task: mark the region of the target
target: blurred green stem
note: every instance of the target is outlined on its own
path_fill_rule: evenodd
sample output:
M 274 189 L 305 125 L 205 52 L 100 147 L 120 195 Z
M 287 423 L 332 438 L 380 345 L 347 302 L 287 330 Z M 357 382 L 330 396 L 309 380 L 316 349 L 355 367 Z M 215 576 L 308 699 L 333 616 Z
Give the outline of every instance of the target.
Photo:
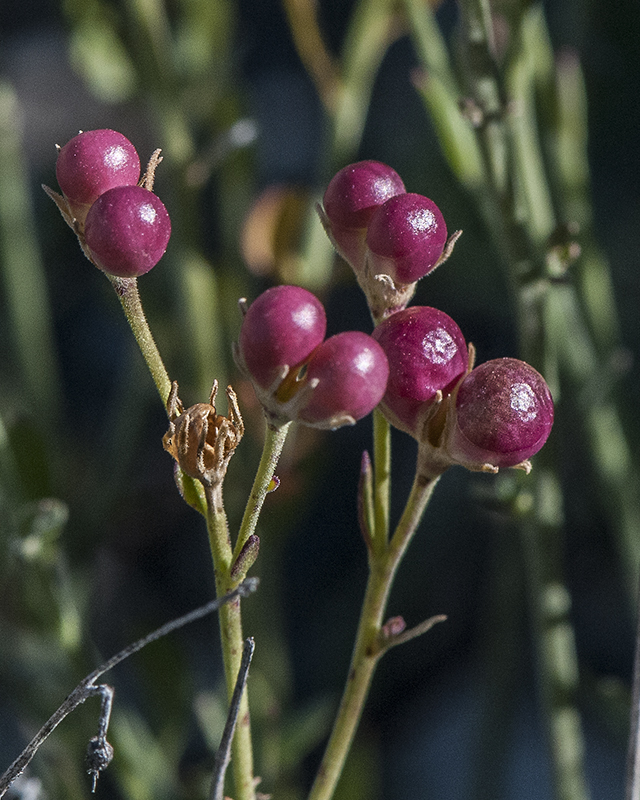
M 536 463 L 537 479 L 533 487 L 532 509 L 519 524 L 523 540 L 530 599 L 529 606 L 536 637 L 536 652 L 540 691 L 552 756 L 555 797 L 559 800 L 585 800 L 590 797 L 584 769 L 585 752 L 580 715 L 574 703 L 579 684 L 579 670 L 571 614 L 571 596 L 565 585 L 562 567 L 563 558 L 562 497 L 560 485 L 552 469 L 544 465 L 546 453 L 541 453 Z
M 492 19 L 488 0 L 461 0 L 463 56 L 471 101 L 481 115 L 476 129 L 500 223 L 494 227 L 514 294 L 517 311 L 521 355 L 543 371 L 556 352 L 550 343 L 547 322 L 548 299 L 554 288 L 548 279 L 546 255 L 547 239 L 556 223 L 535 127 L 535 113 L 529 92 L 534 64 L 526 58 L 523 33 L 526 14 L 522 11 L 512 30 L 512 49 L 503 74 L 496 61 Z M 521 526 L 529 544 L 526 553 L 531 589 L 531 604 L 535 627 L 540 691 L 548 722 L 555 795 L 560 800 L 586 800 L 589 795 L 585 777 L 583 732 L 575 700 L 578 678 L 572 626 L 568 614 L 570 596 L 564 584 L 562 564 L 563 499 L 553 467 L 541 468 L 552 453 L 549 449 L 539 456 L 533 478 L 534 511 Z M 509 102 L 521 105 L 517 121 L 509 108 Z M 504 74 L 511 75 L 510 91 L 519 90 L 515 97 L 509 96 Z
M 15 93 L 9 84 L 0 81 L 0 258 L 5 295 L 5 306 L 11 325 L 11 347 L 15 349 L 22 379 L 28 392 L 29 403 L 49 436 L 56 429 L 55 418 L 60 406 L 60 387 L 46 278 L 38 245 L 28 178 L 28 170 L 22 148 L 22 134 L 19 123 L 23 116 Z
M 463 135 L 451 142 L 443 142 L 443 148 L 459 178 L 474 192 L 503 259 L 517 314 L 521 356 L 553 379 L 556 375 L 557 348 L 550 338 L 548 323 L 549 300 L 556 288 L 549 280 L 546 245 L 556 223 L 538 136 L 532 79 L 541 62 L 525 50 L 527 26 L 540 9 L 513 8 L 511 14 L 510 47 L 498 65 L 489 0 L 460 0 L 460 50 L 464 89 L 457 85 L 450 72 L 440 66 L 440 72 L 446 75 L 451 96 L 445 108 L 455 115 L 454 105 L 460 102 L 468 120 L 473 122 L 483 181 L 470 179 L 476 170 L 465 168 L 469 159 L 460 149 Z M 536 504 L 555 508 L 555 523 L 549 526 L 541 520 L 539 508 L 526 522 L 532 610 L 536 622 L 536 638 L 541 695 L 548 714 L 556 797 L 566 800 L 583 800 L 588 796 L 584 774 L 582 730 L 575 703 L 576 675 L 573 635 L 568 617 L 549 607 L 549 596 L 569 598 L 562 579 L 561 556 L 562 530 L 562 496 L 559 490 L 552 470 L 536 469 L 530 481 Z M 438 42 L 437 53 L 446 53 L 436 24 L 414 26 L 415 38 L 427 36 Z M 442 117 L 442 99 L 429 90 L 427 75 L 426 102 Z M 421 41 L 417 50 L 433 63 L 431 41 Z M 406 0 L 407 6 L 414 7 L 412 0 Z M 557 385 L 551 387 L 557 396 Z
M 325 161 L 327 177 L 356 157 L 363 133 L 375 79 L 380 65 L 388 49 L 400 30 L 395 0 L 357 0 L 352 13 L 339 60 L 330 60 L 321 39 L 319 30 L 312 35 L 308 32 L 309 20 L 315 20 L 315 11 L 309 8 L 309 0 L 285 0 L 291 21 L 298 5 L 305 13 L 297 12 L 304 18 L 291 22 L 291 33 L 301 59 L 308 65 L 312 59 L 315 65 L 311 73 L 320 96 L 324 99 L 329 125 L 329 139 Z M 317 218 L 313 205 L 311 205 L 302 250 L 301 266 L 298 280 L 309 287 L 324 287 L 328 283 L 335 253 Z

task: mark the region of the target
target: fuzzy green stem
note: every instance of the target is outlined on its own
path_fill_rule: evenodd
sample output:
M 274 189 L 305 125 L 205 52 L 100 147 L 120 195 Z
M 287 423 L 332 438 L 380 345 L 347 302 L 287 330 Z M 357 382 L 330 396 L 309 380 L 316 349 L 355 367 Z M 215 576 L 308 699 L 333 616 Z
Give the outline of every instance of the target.
M 396 529 L 388 549 L 382 555 L 372 554 L 370 561 L 370 571 L 347 682 L 331 735 L 308 800 L 329 800 L 333 795 L 358 725 L 378 660 L 385 650 L 380 637 L 388 597 L 398 567 L 415 532 L 437 482 L 439 478 L 426 478 L 418 471 L 403 514 Z
M 245 509 L 233 555 L 234 563 L 248 539 L 254 533 L 260 513 L 285 442 L 291 423 L 276 426 L 267 420 L 265 438 L 261 459 L 255 476 L 254 481 Z
M 124 312 L 162 400 L 165 407 L 171 388 L 171 382 L 146 319 L 139 295 L 136 278 L 123 278 L 108 276 L 115 290 Z
M 214 567 L 217 597 L 220 597 L 238 585 L 239 581 L 233 580 L 230 575 L 233 562 L 232 551 L 227 520 L 222 499 L 222 486 L 220 484 L 205 489 L 207 508 L 207 524 Z M 242 698 L 232 746 L 232 764 L 235 792 L 235 800 L 255 800 L 255 789 L 253 773 L 253 754 L 248 699 L 245 687 Z M 242 627 L 240 599 L 237 598 L 220 609 L 219 618 L 221 643 L 228 699 L 232 697 L 242 657 L 244 641 Z

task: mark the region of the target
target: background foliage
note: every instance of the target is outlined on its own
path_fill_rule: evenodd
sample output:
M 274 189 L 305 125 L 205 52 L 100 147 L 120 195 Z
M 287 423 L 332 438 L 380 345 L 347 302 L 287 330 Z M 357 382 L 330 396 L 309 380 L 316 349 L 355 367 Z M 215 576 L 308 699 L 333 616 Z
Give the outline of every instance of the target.
M 205 525 L 178 497 L 160 442 L 167 420 L 107 281 L 88 264 L 39 184 L 55 185 L 55 149 L 81 129 L 112 127 L 129 136 L 144 160 L 156 146 L 164 149 L 155 187 L 171 213 L 174 233 L 166 257 L 141 283 L 142 298 L 163 356 L 187 403 L 206 399 L 214 376 L 237 389 L 250 433 L 231 463 L 225 496 L 232 524 L 238 523 L 262 444 L 261 412 L 232 363 L 230 345 L 239 328 L 238 300 L 279 281 L 306 284 L 327 303 L 330 330 L 370 327 L 364 302 L 344 264 L 334 262 L 312 206 L 335 169 L 360 157 L 384 160 L 401 174 L 408 189 L 434 198 L 451 228 L 465 231 L 449 264 L 420 285 L 416 300 L 452 314 L 482 359 L 521 354 L 521 339 L 499 239 L 492 238 L 471 154 L 456 163 L 455 127 L 445 91 L 423 80 L 420 44 L 391 3 L 321 0 L 316 11 L 330 58 L 323 63 L 316 42 L 291 35 L 306 4 L 232 0 L 34 0 L 3 3 L 0 13 L 0 271 L 0 769 L 11 762 L 32 732 L 95 664 L 142 633 L 210 598 L 213 589 Z M 552 442 L 564 497 L 564 535 L 552 558 L 569 586 L 580 671 L 577 700 L 583 719 L 591 797 L 607 799 L 622 794 L 640 527 L 633 482 L 639 433 L 636 410 L 640 386 L 633 355 L 638 349 L 640 169 L 637 43 L 640 11 L 635 3 L 546 2 L 550 43 L 542 27 L 532 28 L 528 70 L 538 76 L 539 133 L 546 147 L 565 148 L 551 203 L 564 221 L 581 221 L 578 277 L 591 328 L 567 342 L 575 366 L 562 390 Z M 534 669 L 537 643 L 527 589 L 531 584 L 526 546 L 509 511 L 521 484 L 510 475 L 486 478 L 454 470 L 444 477 L 392 598 L 391 609 L 412 623 L 441 612 L 450 619 L 425 637 L 391 652 L 382 663 L 340 791 L 344 798 L 522 798 L 554 796 Z M 269 499 L 261 522 L 260 596 L 246 603 L 246 628 L 258 638 L 250 686 L 255 710 L 258 772 L 277 799 L 302 797 L 313 772 L 347 666 L 367 565 L 354 514 L 360 452 L 370 446 L 370 422 L 331 434 L 300 429 L 290 439 L 278 472 L 282 485 Z M 98 796 L 136 800 L 203 796 L 224 713 L 215 622 L 208 621 L 156 644 L 113 672 L 115 761 L 98 786 Z M 42 782 L 40 797 L 82 797 L 88 789 L 81 759 L 98 711 L 89 704 L 66 722 L 38 755 L 31 772 Z M 400 434 L 394 438 L 394 496 L 399 514 L 412 477 L 414 446 Z M 495 4 L 505 28 L 536 19 L 538 7 L 514 0 Z M 460 37 L 455 3 L 443 2 L 436 17 L 455 58 Z M 543 105 L 552 50 L 561 76 L 559 107 Z M 585 434 L 589 409 L 596 409 L 601 439 Z M 347 92 L 334 96 L 336 69 Z M 613 407 L 622 426 L 605 424 Z M 589 295 L 583 277 L 598 276 Z

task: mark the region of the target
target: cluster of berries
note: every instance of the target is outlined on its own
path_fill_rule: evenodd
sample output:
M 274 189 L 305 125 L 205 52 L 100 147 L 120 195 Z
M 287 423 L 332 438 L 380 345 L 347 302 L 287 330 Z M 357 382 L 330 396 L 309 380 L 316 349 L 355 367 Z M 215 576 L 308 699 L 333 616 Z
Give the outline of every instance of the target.
M 472 469 L 495 470 L 500 467 L 528 466 L 527 459 L 543 447 L 553 424 L 553 401 L 544 379 L 527 363 L 511 358 L 496 359 L 474 368 L 474 351 L 453 319 L 433 307 L 407 307 L 418 280 L 431 272 L 448 257 L 459 232 L 449 237 L 442 213 L 430 198 L 407 192 L 400 176 L 386 164 L 366 160 L 341 169 L 329 183 L 318 213 L 337 252 L 351 265 L 365 293 L 375 325 L 372 336 L 355 330 L 326 338 L 326 314 L 320 301 L 307 290 L 292 285 L 269 288 L 248 307 L 243 303 L 244 318 L 235 354 L 238 365 L 250 379 L 269 418 L 275 425 L 294 420 L 320 428 L 336 428 L 360 420 L 378 405 L 392 424 L 416 438 L 435 472 L 456 463 Z M 92 261 L 105 272 L 120 277 L 136 277 L 149 271 L 165 252 L 171 229 L 168 212 L 152 191 L 157 152 L 140 181 L 140 161 L 134 146 L 121 134 L 109 129 L 81 133 L 59 150 L 56 172 L 63 197 L 51 193 Z
M 107 129 L 80 132 L 59 150 L 56 166 L 56 176 L 63 194 L 62 198 L 50 192 L 66 219 L 76 232 L 85 252 L 93 263 L 108 274 L 123 278 L 137 277 L 149 271 L 160 259 L 166 250 L 171 231 L 169 214 L 161 201 L 151 190 L 153 183 L 153 172 L 159 159 L 154 158 L 140 182 L 141 169 L 139 156 L 131 142 L 120 133 Z
M 511 358 L 495 359 L 474 368 L 475 352 L 453 319 L 438 309 L 422 306 L 406 307 L 418 281 L 448 257 L 447 232 L 443 216 L 433 201 L 420 195 L 406 192 L 402 180 L 390 167 L 375 161 L 363 161 L 344 168 L 329 183 L 320 213 L 325 228 L 338 252 L 351 264 L 366 294 L 376 326 L 371 336 L 357 332 L 342 333 L 324 341 L 326 325 L 324 310 L 316 297 L 300 287 L 282 286 L 267 290 L 246 310 L 235 358 L 252 381 L 265 410 L 274 422 L 296 419 L 306 424 L 334 428 L 366 416 L 377 404 L 391 423 L 417 439 L 432 471 L 437 473 L 456 463 L 483 472 L 514 466 L 529 468 L 528 459 L 544 445 L 553 424 L 554 408 L 549 388 L 540 374 L 525 362 Z

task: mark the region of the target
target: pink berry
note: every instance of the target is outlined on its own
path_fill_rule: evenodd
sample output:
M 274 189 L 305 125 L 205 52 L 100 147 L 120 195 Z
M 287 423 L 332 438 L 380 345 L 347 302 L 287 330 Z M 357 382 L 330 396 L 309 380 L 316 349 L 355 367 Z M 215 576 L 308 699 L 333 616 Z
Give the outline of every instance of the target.
M 389 365 L 382 347 L 370 336 L 357 330 L 338 334 L 326 340 L 316 349 L 307 365 L 305 382 L 310 383 L 317 379 L 317 385 L 313 390 L 309 402 L 299 411 L 298 420 L 324 428 L 334 428 L 344 424 L 350 417 L 354 422 L 367 415 L 378 405 L 384 394 L 389 373 Z
M 375 274 L 389 274 L 396 284 L 410 284 L 422 278 L 432 270 L 442 255 L 447 239 L 447 229 L 442 213 L 433 201 L 419 194 L 405 193 L 391 198 L 378 208 L 371 217 L 366 237 L 369 264 Z
M 363 266 L 364 244 L 367 226 L 372 215 L 376 209 L 391 197 L 406 192 L 401 178 L 393 169 L 378 161 L 367 160 L 348 165 L 339 171 L 331 180 L 324 194 L 323 203 L 326 224 L 331 237 L 338 251 L 356 270 Z
M 326 315 L 321 302 L 310 292 L 298 286 L 283 285 L 270 288 L 260 295 L 249 307 L 244 317 L 239 339 L 239 350 L 248 371 L 255 382 L 264 389 L 270 389 L 281 374 L 283 365 L 288 365 L 291 373 L 304 363 L 323 340 L 326 332 Z
M 56 174 L 59 185 L 77 217 L 83 220 L 90 206 L 106 191 L 117 186 L 128 186 L 137 184 L 140 176 L 140 160 L 134 147 L 124 135 L 109 129 L 101 129 L 81 133 L 73 138 L 59 150 L 56 166 Z
M 160 259 L 166 250 L 171 231 L 170 219 L 166 208 L 157 196 L 143 187 L 133 186 L 121 186 L 109 190 L 102 194 L 91 207 L 87 215 L 85 226 L 86 244 L 97 266 L 109 274 L 121 277 L 135 277 L 148 272 Z
M 525 362 L 511 358 L 501 358 L 484 363 L 471 371 L 460 385 L 456 400 L 457 421 L 448 448 L 452 456 L 462 462 L 489 463 L 497 467 L 510 467 L 519 464 L 538 452 L 547 440 L 553 424 L 554 408 L 549 388 L 541 375 Z
M 386 353 L 391 368 L 383 404 L 408 431 L 414 433 L 419 412 L 432 403 L 439 389 L 446 396 L 466 371 L 468 364 L 468 355 L 465 339 L 460 329 L 453 319 L 436 308 L 416 306 L 398 312 L 387 318 L 374 330 L 373 335 Z
M 369 160 L 349 165 L 340 170 L 331 180 L 324 194 L 323 203 L 325 212 L 332 223 L 349 229 L 366 228 L 373 213 L 379 206 L 392 196 L 406 192 L 401 178 L 394 170 L 381 162 Z

